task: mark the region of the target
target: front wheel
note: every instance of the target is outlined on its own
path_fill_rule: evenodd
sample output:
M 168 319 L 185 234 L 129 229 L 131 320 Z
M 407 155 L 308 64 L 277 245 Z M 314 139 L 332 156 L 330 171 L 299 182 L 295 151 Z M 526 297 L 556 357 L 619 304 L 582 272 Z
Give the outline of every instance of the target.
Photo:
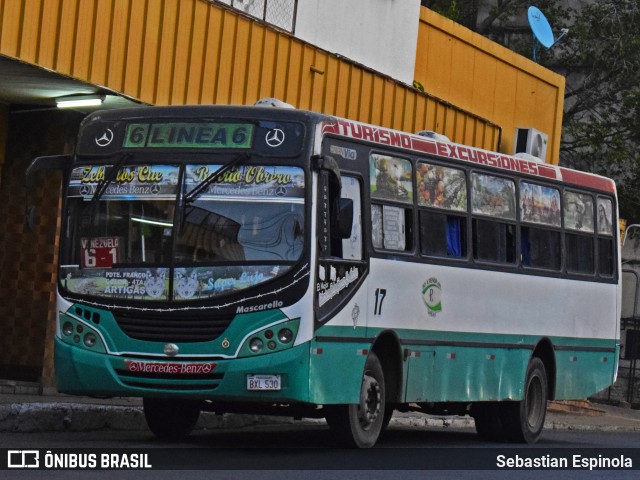
M 360 399 L 358 404 L 327 406 L 327 422 L 340 442 L 346 446 L 360 448 L 370 448 L 375 444 L 383 428 L 386 419 L 385 398 L 384 377 L 382 367 L 378 358 L 372 351 L 368 356 L 366 361 L 361 384 Z
M 513 442 L 535 444 L 543 430 L 546 413 L 548 394 L 548 383 L 546 371 L 544 364 L 540 358 L 534 356 L 529 363 L 525 377 L 524 396 L 522 401 L 506 403 L 501 410 L 501 418 L 509 440 Z
M 200 414 L 200 408 L 195 402 L 182 400 L 170 399 L 148 398 L 143 398 L 143 406 L 145 418 L 150 429 L 154 435 L 163 440 L 179 440 L 189 435 L 195 426 Z

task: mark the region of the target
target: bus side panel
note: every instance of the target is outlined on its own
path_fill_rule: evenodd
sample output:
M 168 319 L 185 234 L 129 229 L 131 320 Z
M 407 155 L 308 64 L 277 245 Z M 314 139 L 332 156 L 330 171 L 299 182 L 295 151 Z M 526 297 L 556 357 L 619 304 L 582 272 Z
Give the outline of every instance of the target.
M 360 341 L 356 340 L 342 341 L 315 341 L 311 343 L 310 368 L 310 402 L 316 404 L 355 404 L 359 402 L 363 370 L 370 344 L 363 337 Z M 345 334 L 353 333 L 342 327 L 323 327 L 318 330 L 319 334 L 345 338 Z
M 433 368 L 426 362 L 421 366 L 416 364 L 406 376 L 405 389 L 407 401 L 417 401 L 421 395 L 432 401 L 521 400 L 526 369 L 533 350 L 544 337 L 549 339 L 557 357 L 558 376 L 555 383 L 558 398 L 585 398 L 612 383 L 615 365 L 616 327 L 615 314 L 616 284 L 610 284 L 494 271 L 476 268 L 460 268 L 372 258 L 368 283 L 370 287 L 369 298 L 374 300 L 376 290 L 385 292 L 384 305 L 369 317 L 367 337 L 374 338 L 383 330 L 394 329 L 404 349 L 433 351 Z M 568 362 L 567 357 L 578 357 Z
M 430 388 L 426 394 L 426 401 L 431 402 L 462 401 L 478 401 L 517 400 L 522 399 L 524 370 L 531 352 L 527 350 L 521 350 L 466 348 L 436 347 L 433 355 L 434 365 L 432 372 L 433 378 L 411 378 Z M 411 398 L 409 394 L 415 387 L 408 382 L 406 387 L 407 397 L 407 402 L 420 401 L 416 398 Z

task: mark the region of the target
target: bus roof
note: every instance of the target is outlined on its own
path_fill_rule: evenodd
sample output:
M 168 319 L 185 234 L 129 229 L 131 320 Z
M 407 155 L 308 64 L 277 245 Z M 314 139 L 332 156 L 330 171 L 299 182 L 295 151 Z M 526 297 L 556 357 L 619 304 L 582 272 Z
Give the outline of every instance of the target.
M 84 120 L 83 125 L 89 125 L 92 121 L 131 120 L 147 118 L 183 118 L 191 116 L 195 118 L 215 118 L 227 116 L 253 118 L 267 120 L 271 119 L 290 120 L 319 124 L 322 134 L 329 134 L 386 146 L 396 147 L 419 153 L 467 162 L 511 172 L 515 172 L 592 189 L 608 193 L 615 194 L 616 188 L 613 180 L 598 175 L 557 166 L 538 161 L 486 150 L 465 145 L 433 139 L 420 135 L 400 131 L 310 111 L 298 109 L 256 106 L 202 105 L 139 107 L 115 110 L 105 110 L 93 113 Z
M 321 124 L 323 133 L 361 140 L 386 146 L 402 148 L 425 154 L 443 157 L 495 168 L 512 172 L 516 172 L 539 177 L 543 179 L 549 179 L 614 194 L 616 191 L 615 182 L 611 179 L 594 174 L 548 164 L 541 161 L 499 153 L 465 145 L 433 139 L 421 135 L 408 133 L 386 128 L 334 117 L 331 121 L 325 121 Z

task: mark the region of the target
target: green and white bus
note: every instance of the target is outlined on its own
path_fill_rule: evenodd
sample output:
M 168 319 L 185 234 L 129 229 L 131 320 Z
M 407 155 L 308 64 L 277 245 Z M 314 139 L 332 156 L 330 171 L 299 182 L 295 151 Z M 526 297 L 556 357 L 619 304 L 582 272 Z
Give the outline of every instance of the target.
M 535 442 L 543 429 L 547 399 L 582 399 L 610 385 L 615 379 L 619 355 L 620 265 L 616 188 L 609 179 L 535 161 L 451 143 L 429 133 L 411 134 L 292 108 L 219 106 L 139 107 L 91 114 L 83 121 L 74 155 L 36 158 L 26 175 L 53 168 L 64 169 L 55 355 L 58 390 L 69 394 L 142 397 L 149 428 L 160 437 L 176 438 L 190 433 L 201 411 L 278 414 L 300 417 L 324 417 L 342 445 L 372 447 L 396 410 L 473 416 L 479 436 L 496 441 Z

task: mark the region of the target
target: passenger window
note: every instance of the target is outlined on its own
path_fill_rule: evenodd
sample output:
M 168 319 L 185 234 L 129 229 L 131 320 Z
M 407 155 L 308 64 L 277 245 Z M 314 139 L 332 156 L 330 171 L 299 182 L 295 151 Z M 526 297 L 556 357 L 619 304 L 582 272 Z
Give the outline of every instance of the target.
M 598 244 L 598 267 L 600 275 L 610 277 L 614 275 L 615 271 L 614 239 L 613 204 L 611 199 L 597 197 L 597 222 Z
M 422 210 L 419 215 L 420 229 L 420 250 L 424 255 L 441 257 L 456 258 L 463 258 L 467 256 L 466 225 L 466 218 L 432 211 Z
M 411 162 L 406 159 L 380 154 L 370 154 L 370 189 L 372 201 L 377 201 L 371 205 L 372 240 L 373 248 L 400 251 L 409 251 L 413 249 L 413 234 L 412 230 L 413 220 L 413 209 L 409 206 L 413 204 L 413 171 Z M 406 203 L 406 207 L 401 205 Z
M 472 178 L 472 213 L 483 216 L 488 218 L 473 218 L 472 233 L 473 255 L 476 260 L 499 263 L 515 263 L 516 258 L 515 251 L 515 224 L 516 214 L 515 185 L 513 181 L 505 178 L 473 173 Z
M 521 226 L 521 261 L 524 266 L 559 271 L 561 268 L 562 254 L 561 234 L 560 230 L 561 224 L 560 193 L 558 189 L 525 182 L 520 182 L 520 211 L 521 221 L 533 224 Z
M 412 166 L 410 161 L 405 159 L 379 154 L 372 154 L 370 157 L 370 179 L 371 199 L 412 204 L 413 200 L 412 171 Z
M 565 246 L 567 261 L 567 269 L 568 273 L 589 274 L 595 273 L 595 246 L 593 234 L 594 230 L 594 204 L 592 195 L 568 191 L 564 191 L 564 203 L 563 207 L 565 228 Z
M 413 248 L 411 239 L 412 235 L 411 229 L 412 221 L 410 209 L 386 205 L 372 204 L 371 210 L 372 232 L 372 243 L 375 248 L 402 251 L 407 251 Z
M 462 258 L 467 256 L 466 217 L 458 213 L 467 211 L 467 193 L 466 176 L 463 170 L 436 165 L 419 161 L 417 169 L 417 194 L 418 206 L 430 208 L 421 210 L 419 214 L 420 234 L 420 249 L 422 254 L 430 256 L 453 258 Z

